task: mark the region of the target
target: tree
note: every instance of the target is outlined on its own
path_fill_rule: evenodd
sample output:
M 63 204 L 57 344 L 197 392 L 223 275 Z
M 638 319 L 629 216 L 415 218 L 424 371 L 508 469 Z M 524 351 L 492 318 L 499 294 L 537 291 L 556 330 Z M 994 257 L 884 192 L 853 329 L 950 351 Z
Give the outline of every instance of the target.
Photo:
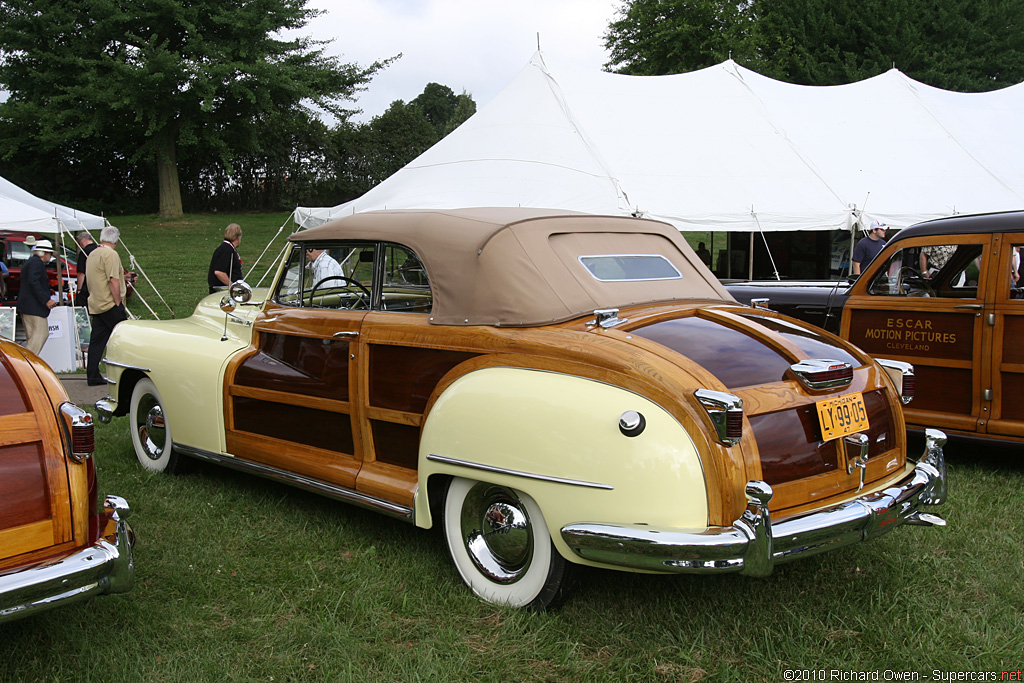
M 198 150 L 221 159 L 229 170 L 232 156 L 258 151 L 268 121 L 300 120 L 308 116 L 307 107 L 316 106 L 345 120 L 352 112 L 342 105 L 392 60 L 378 61 L 368 67 L 342 63 L 324 53 L 324 42 L 305 38 L 282 38 L 281 31 L 301 29 L 316 12 L 305 8 L 306 0 L 119 0 L 0 0 L 0 85 L 11 93 L 0 109 L 4 135 L 0 142 L 0 154 L 8 157 L 27 145 L 50 151 L 78 141 L 102 138 L 133 161 L 153 161 L 158 179 L 161 216 L 182 215 L 177 159 L 181 151 Z
M 394 100 L 386 111 L 362 125 L 342 124 L 332 131 L 330 149 L 326 154 L 332 177 L 339 188 L 340 201 L 358 197 L 394 173 L 435 144 L 476 112 L 476 103 L 466 92 L 456 96 L 449 87 L 435 83 L 428 83 L 421 94 L 407 103 L 402 100 Z
M 729 56 L 754 70 L 777 79 L 808 85 L 833 85 L 851 82 L 883 73 L 894 65 L 912 78 L 937 87 L 963 91 L 984 91 L 1024 81 L 1024 0 L 831 0 L 827 3 L 812 0 L 627 0 L 604 37 L 612 58 L 606 66 L 624 73 L 651 74 L 679 73 L 709 66 Z
M 714 65 L 730 57 L 736 58 L 747 49 L 751 5 L 733 0 L 627 0 L 603 37 L 611 58 L 605 67 L 629 75 L 661 75 L 688 71 Z

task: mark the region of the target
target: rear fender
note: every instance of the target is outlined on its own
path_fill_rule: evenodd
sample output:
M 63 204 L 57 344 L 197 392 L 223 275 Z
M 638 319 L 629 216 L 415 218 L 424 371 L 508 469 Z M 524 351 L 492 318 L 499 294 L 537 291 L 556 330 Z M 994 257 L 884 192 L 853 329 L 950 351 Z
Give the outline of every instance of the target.
M 506 486 L 528 493 L 540 506 L 555 545 L 566 559 L 581 561 L 562 543 L 560 529 L 567 524 L 593 520 L 703 529 L 708 524 L 708 502 L 702 466 L 694 441 L 667 411 L 640 395 L 602 382 L 553 372 L 505 367 L 482 369 L 468 373 L 448 386 L 435 402 L 424 423 L 419 454 L 419 485 L 415 508 L 417 526 L 433 526 L 429 497 L 440 493 L 431 478 L 462 477 Z M 620 416 L 631 410 L 643 415 L 644 427 L 636 436 L 625 435 L 619 426 Z

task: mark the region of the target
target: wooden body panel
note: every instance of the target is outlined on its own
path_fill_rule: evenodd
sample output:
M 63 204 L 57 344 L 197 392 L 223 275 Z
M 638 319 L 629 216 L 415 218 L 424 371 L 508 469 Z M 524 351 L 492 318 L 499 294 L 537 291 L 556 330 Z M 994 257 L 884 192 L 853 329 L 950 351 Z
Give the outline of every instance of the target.
M 799 343 L 748 320 L 749 309 L 705 302 L 643 306 L 628 311 L 629 324 L 607 330 L 578 321 L 537 328 L 456 327 L 432 325 L 424 314 L 291 308 L 268 302 L 264 312 L 255 319 L 252 345 L 229 361 L 225 374 L 224 414 L 227 450 L 232 455 L 320 479 L 409 507 L 416 503 L 421 430 L 436 400 L 461 377 L 488 368 L 530 369 L 574 376 L 614 386 L 647 398 L 662 406 L 696 442 L 705 482 L 709 523 L 730 525 L 747 505 L 742 491 L 746 481 L 763 478 L 761 456 L 749 418 L 812 406 L 817 399 L 853 392 L 885 389 L 887 380 L 871 366 L 858 369 L 853 385 L 841 391 L 809 393 L 785 373 L 791 363 L 809 356 Z M 698 361 L 683 356 L 659 342 L 629 332 L 682 318 L 693 321 L 699 336 L 705 323 L 719 336 L 734 334 L 740 353 L 763 365 L 766 355 L 774 358 L 773 382 L 751 381 L 741 372 L 723 380 Z M 741 444 L 728 448 L 717 442 L 710 419 L 692 396 L 699 387 L 735 392 L 745 400 L 748 419 Z M 847 473 L 842 445 L 830 445 L 829 483 L 817 479 L 778 483 L 774 510 L 806 503 L 809 495 L 836 496 L 857 487 L 858 476 Z M 872 478 L 884 477 L 903 465 L 903 436 L 889 438 L 869 467 Z M 771 440 L 793 437 L 776 425 Z M 902 424 L 902 415 L 886 415 L 886 424 Z M 855 364 L 870 363 L 864 355 L 848 358 Z M 730 350 L 717 349 L 726 359 Z
M 843 312 L 841 335 L 873 356 L 905 361 L 915 365 L 916 397 L 904 410 L 908 424 L 917 427 L 937 427 L 955 433 L 984 435 L 1024 441 L 1024 393 L 1019 388 L 1024 380 L 1024 299 L 1011 286 L 1010 276 L 1014 245 L 1024 246 L 1024 233 L 993 233 L 989 234 L 943 234 L 902 240 L 885 249 L 853 288 Z M 976 293 L 965 298 L 876 296 L 869 294 L 869 284 L 897 248 L 908 249 L 925 245 L 981 245 L 981 267 Z
M 64 444 L 54 406 L 67 397 L 54 378 L 49 385 L 45 379 L 53 375 L 44 368 L 37 374 L 33 364 L 18 347 L 5 343 L 0 358 L 0 381 L 4 386 L 4 398 L 0 400 L 0 408 L 19 412 L 0 414 L 0 569 L 20 564 L 38 556 L 44 556 L 85 539 L 88 531 L 88 486 L 84 478 L 85 466 L 65 463 Z M 69 470 L 83 469 L 69 483 Z M 76 488 L 77 495 L 72 496 L 72 483 L 79 487 L 84 481 L 85 489 Z

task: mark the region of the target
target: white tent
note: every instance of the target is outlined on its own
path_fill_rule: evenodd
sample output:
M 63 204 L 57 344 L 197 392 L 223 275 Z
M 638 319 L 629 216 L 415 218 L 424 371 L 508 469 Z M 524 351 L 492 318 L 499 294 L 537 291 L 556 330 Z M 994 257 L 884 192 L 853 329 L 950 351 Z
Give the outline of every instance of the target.
M 72 255 L 77 251 L 78 247 L 75 237 L 80 230 L 88 230 L 98 242 L 99 232 L 109 223 L 105 218 L 41 199 L 0 176 L 0 231 L 5 231 L 54 234 L 58 242 Z M 150 280 L 122 238 L 119 242 L 129 256 L 129 268 L 142 276 L 173 315 L 173 311 Z M 137 291 L 135 292 L 139 300 L 154 317 L 159 317 Z
M 62 232 L 75 233 L 84 229 L 94 232 L 102 229 L 106 223 L 104 218 L 41 199 L 0 176 L 0 230 L 27 232 L 55 233 Z
M 451 134 L 362 197 L 333 208 L 296 208 L 294 221 L 305 228 L 351 213 L 377 209 L 518 206 L 570 209 L 601 214 L 641 214 L 670 222 L 685 231 L 748 231 L 841 229 L 879 219 L 896 228 L 947 214 L 1024 209 L 1024 83 L 990 93 L 964 94 L 937 89 L 910 79 L 897 70 L 853 84 L 825 87 L 798 86 L 761 76 L 730 61 L 681 75 L 648 77 L 549 70 L 539 52 L 500 94 Z

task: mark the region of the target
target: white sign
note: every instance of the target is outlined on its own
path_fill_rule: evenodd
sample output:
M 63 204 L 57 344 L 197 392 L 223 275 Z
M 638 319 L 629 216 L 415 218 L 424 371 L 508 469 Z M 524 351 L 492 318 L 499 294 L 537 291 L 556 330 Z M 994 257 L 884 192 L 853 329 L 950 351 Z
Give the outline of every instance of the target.
M 72 307 L 59 306 L 52 309 L 47 319 L 49 330 L 49 336 L 39 355 L 56 372 L 72 372 L 77 369 L 75 335 L 75 321 Z

